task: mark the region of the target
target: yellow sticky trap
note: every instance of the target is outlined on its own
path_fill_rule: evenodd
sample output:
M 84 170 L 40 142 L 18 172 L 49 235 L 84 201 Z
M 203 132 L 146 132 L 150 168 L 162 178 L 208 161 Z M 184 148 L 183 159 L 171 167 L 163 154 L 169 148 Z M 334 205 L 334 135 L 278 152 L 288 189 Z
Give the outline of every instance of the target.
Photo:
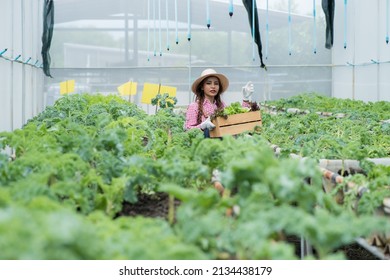
M 123 84 L 117 88 L 120 95 L 125 96 L 135 95 L 137 91 L 137 83 L 135 82 L 128 82 Z
M 157 84 L 145 83 L 144 86 L 142 94 L 141 102 L 145 104 L 151 104 L 151 100 L 158 94 L 163 94 L 167 93 L 170 97 L 175 97 L 176 95 L 177 89 L 176 87 L 164 86 Z
M 166 93 L 167 93 L 169 97 L 176 97 L 176 93 L 177 89 L 176 87 L 166 86 L 160 86 L 160 91 L 158 92 L 162 95 Z M 167 98 L 167 102 L 173 103 L 173 101 Z
M 169 93 L 167 94 L 171 97 L 176 97 L 176 93 L 177 89 L 176 87 L 166 86 L 160 86 L 160 90 L 159 92 L 160 94 Z
M 60 94 L 62 95 L 71 93 L 75 91 L 75 80 L 66 80 L 68 81 L 60 82 Z
M 151 104 L 151 100 L 159 93 L 159 88 L 160 86 L 158 84 L 144 83 L 144 85 L 141 99 L 141 103 L 147 104 Z
M 67 81 L 68 93 L 71 93 L 75 91 L 75 80 L 69 80 Z
M 60 82 L 60 94 L 62 95 L 67 94 L 67 81 L 63 81 L 65 82 Z

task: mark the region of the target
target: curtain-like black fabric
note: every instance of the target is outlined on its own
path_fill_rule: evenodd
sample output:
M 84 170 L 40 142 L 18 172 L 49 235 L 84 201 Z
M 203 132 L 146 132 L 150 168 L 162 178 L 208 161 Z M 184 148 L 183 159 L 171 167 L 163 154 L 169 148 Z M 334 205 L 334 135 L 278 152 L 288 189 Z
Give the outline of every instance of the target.
M 242 0 L 243 3 L 247 11 L 250 26 L 252 35 L 254 38 L 254 40 L 258 47 L 258 52 L 260 59 L 262 68 L 266 68 L 265 64 L 263 63 L 262 48 L 261 35 L 260 37 L 259 24 L 258 15 L 256 1 L 250 0 Z M 252 19 L 253 13 L 253 3 L 254 5 L 254 23 Z M 253 27 L 254 29 L 254 36 L 253 34 Z
M 326 24 L 326 39 L 325 46 L 327 49 L 331 49 L 333 45 L 334 27 L 334 23 L 335 5 L 335 1 L 333 0 L 322 0 L 322 7 L 325 14 Z
M 43 22 L 42 46 L 41 55 L 42 55 L 43 65 L 43 71 L 47 77 L 52 77 L 50 73 L 50 66 L 51 60 L 49 52 L 51 44 L 52 36 L 53 36 L 54 18 L 54 4 L 53 0 L 45 0 L 44 6 L 44 10 L 43 15 L 44 15 Z

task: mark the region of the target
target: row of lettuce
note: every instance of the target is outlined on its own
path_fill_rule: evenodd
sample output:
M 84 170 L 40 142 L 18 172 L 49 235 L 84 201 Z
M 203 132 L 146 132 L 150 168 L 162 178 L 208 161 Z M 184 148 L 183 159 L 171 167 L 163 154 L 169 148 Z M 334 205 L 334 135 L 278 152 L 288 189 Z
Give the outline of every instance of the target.
M 199 130 L 183 131 L 183 117 L 176 115 L 169 109 L 161 109 L 154 115 L 148 115 L 136 106 L 116 96 L 82 94 L 65 96 L 27 123 L 22 129 L 0 133 L 0 233 L 0 259 L 296 259 L 295 246 L 288 241 L 290 237 L 304 237 L 316 250 L 309 258 L 346 258 L 340 247 L 354 242 L 357 237 L 390 233 L 390 219 L 375 214 L 384 197 L 390 196 L 390 169 L 384 166 L 365 165 L 366 176 L 357 178 L 370 190 L 358 201 L 362 206 L 359 212 L 347 205 L 339 205 L 331 195 L 323 192 L 321 172 L 315 167 L 317 158 L 330 153 L 326 145 L 316 148 L 324 152 L 311 152 L 312 159 L 302 161 L 285 156 L 276 158 L 268 143 L 284 144 L 295 140 L 286 138 L 303 136 L 312 126 L 318 126 L 319 139 L 325 137 L 320 128 L 325 119 L 319 119 L 317 114 L 273 116 L 263 112 L 263 129 L 250 136 L 226 137 L 222 140 L 205 139 Z M 125 202 L 135 203 L 140 193 L 150 195 L 166 193 L 182 202 L 175 212 L 175 219 L 118 216 Z M 210 178 L 214 169 L 220 169 L 222 182 L 232 195 L 222 197 L 213 189 Z M 284 136 L 277 134 L 284 128 L 298 126 L 308 118 L 300 134 L 285 130 Z M 306 140 L 285 147 L 304 155 Z M 389 156 L 388 142 L 375 149 L 378 156 Z M 225 214 L 233 207 L 241 210 L 232 217 Z M 370 143 L 364 143 L 360 149 L 367 151 Z M 389 135 L 381 125 L 382 135 Z
M 277 145 L 281 147 L 286 155 L 290 153 L 313 157 L 319 159 L 356 159 L 361 160 L 365 158 L 390 158 L 390 102 L 383 101 L 375 102 L 366 102 L 355 100 L 331 98 L 316 94 L 302 94 L 286 99 L 282 99 L 275 101 L 270 101 L 265 104 L 284 114 L 266 114 L 265 127 L 262 135 Z M 288 109 L 298 109 L 298 115 L 296 110 Z

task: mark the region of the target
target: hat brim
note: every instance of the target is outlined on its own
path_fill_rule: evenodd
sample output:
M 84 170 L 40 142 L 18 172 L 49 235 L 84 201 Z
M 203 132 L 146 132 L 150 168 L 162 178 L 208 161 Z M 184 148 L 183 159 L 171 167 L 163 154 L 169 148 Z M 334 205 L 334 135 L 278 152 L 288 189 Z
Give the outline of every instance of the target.
M 229 81 L 226 76 L 222 75 L 224 74 L 215 73 L 211 73 L 200 77 L 193 82 L 192 87 L 192 92 L 196 94 L 196 91 L 198 87 L 202 82 L 204 80 L 209 77 L 216 77 L 219 79 L 221 86 L 221 94 L 226 91 L 229 85 Z

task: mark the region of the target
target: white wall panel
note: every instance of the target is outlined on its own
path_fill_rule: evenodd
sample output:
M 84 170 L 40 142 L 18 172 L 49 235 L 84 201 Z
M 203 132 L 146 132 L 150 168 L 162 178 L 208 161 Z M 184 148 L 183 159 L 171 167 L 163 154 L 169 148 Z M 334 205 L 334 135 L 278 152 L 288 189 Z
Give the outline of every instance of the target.
M 23 47 L 24 61 L 26 61 L 33 57 L 33 43 L 34 43 L 32 35 L 34 26 L 32 21 L 33 19 L 33 1 L 25 1 L 21 3 L 23 4 L 22 11 L 23 21 L 22 19 L 23 27 Z M 33 68 L 29 65 L 23 65 L 23 103 L 24 117 L 23 124 L 29 119 L 33 117 L 33 99 L 32 76 Z
M 0 50 L 9 49 L 4 54 L 4 58 L 0 58 L 0 82 L 2 86 L 0 109 L 0 131 L 10 131 L 22 127 L 28 119 L 34 116 L 44 109 L 43 81 L 43 74 L 42 70 L 33 66 L 37 60 L 42 61 L 40 51 L 41 47 L 42 19 L 43 1 L 17 0 L 2 0 L 0 12 L 0 26 L 7 27 L 2 29 L 0 40 Z M 17 62 L 13 60 L 19 55 L 21 55 Z M 26 63 L 30 57 L 32 58 Z
M 378 53 L 378 23 L 379 25 L 378 16 L 378 1 L 357 1 L 358 5 L 355 5 L 355 13 L 353 17 L 355 18 L 355 38 L 353 47 L 355 54 L 355 64 L 363 64 L 371 62 L 372 60 L 377 61 Z M 357 66 L 355 73 L 355 86 L 356 90 L 355 95 L 355 99 L 366 101 L 376 101 L 378 97 L 378 66 L 375 64 L 371 64 L 364 66 Z
M 379 96 L 379 100 L 388 101 L 390 101 L 390 63 L 386 63 L 388 64 L 383 64 L 380 69 L 379 79 L 380 81 Z
M 8 131 L 12 130 L 12 126 L 11 93 L 11 75 L 12 71 L 11 67 L 11 63 L 3 59 L 0 59 L 0 83 L 2 86 L 1 91 L 0 114 L 0 131 L 4 130 Z M 0 26 L 10 26 L 12 21 L 12 13 L 8 12 L 12 10 L 12 0 L 6 0 L 2 2 L 2 7 L 0 10 Z M 12 39 L 11 35 L 12 33 L 12 28 L 3 28 L 0 38 L 0 51 L 5 50 L 3 49 L 8 48 L 8 51 L 3 55 L 7 55 L 11 52 L 12 44 Z
M 361 0 L 347 1 L 347 18 L 345 21 L 344 11 L 344 1 L 336 1 L 335 32 L 335 38 L 332 57 L 334 65 L 339 65 L 333 69 L 333 89 L 332 94 L 334 97 L 355 99 L 367 101 L 390 100 L 389 84 L 390 70 L 389 66 L 390 56 L 390 45 L 386 44 L 386 0 L 367 1 Z M 347 49 L 343 48 L 345 39 L 344 34 L 346 34 Z M 351 83 L 350 87 L 346 86 L 347 83 Z M 345 22 L 347 27 L 345 32 Z
M 14 129 L 22 127 L 24 120 L 25 114 L 23 106 L 24 99 L 23 98 L 24 94 L 23 89 L 23 66 L 19 63 L 13 62 L 13 72 L 12 79 L 13 87 L 12 98 L 13 104 L 12 108 L 13 112 L 13 127 Z M 23 0 L 14 1 L 13 10 L 12 28 L 13 28 L 12 36 L 13 44 L 12 57 L 16 58 L 17 56 L 22 55 L 19 59 L 21 62 L 24 58 L 23 51 L 23 6 L 22 4 Z
M 366 101 L 378 101 L 378 77 L 377 73 L 376 66 L 365 66 L 363 67 L 358 67 L 355 72 L 355 94 L 354 99 Z
M 332 92 L 337 93 L 337 97 L 340 98 L 352 98 L 351 94 L 353 91 L 353 71 L 352 67 L 337 67 L 333 68 L 333 88 Z
M 379 34 L 378 39 L 379 55 L 378 60 L 384 62 L 390 62 L 390 41 L 387 45 L 386 40 L 386 34 L 387 28 L 390 29 L 390 26 L 386 27 L 387 23 L 387 16 L 386 12 L 387 8 L 386 1 L 381 0 L 383 1 L 379 1 L 378 14 L 379 12 L 379 28 L 378 30 Z M 381 64 L 379 71 L 379 100 L 390 101 L 390 63 Z
M 378 1 L 364 1 L 358 0 L 360 1 L 348 1 L 350 2 L 354 2 L 354 12 L 351 16 L 354 20 L 353 24 L 355 27 L 355 38 L 352 47 L 355 52 L 355 63 L 359 64 L 360 63 L 370 62 L 372 59 L 376 59 L 378 54 Z M 375 71 L 375 68 L 371 69 Z

